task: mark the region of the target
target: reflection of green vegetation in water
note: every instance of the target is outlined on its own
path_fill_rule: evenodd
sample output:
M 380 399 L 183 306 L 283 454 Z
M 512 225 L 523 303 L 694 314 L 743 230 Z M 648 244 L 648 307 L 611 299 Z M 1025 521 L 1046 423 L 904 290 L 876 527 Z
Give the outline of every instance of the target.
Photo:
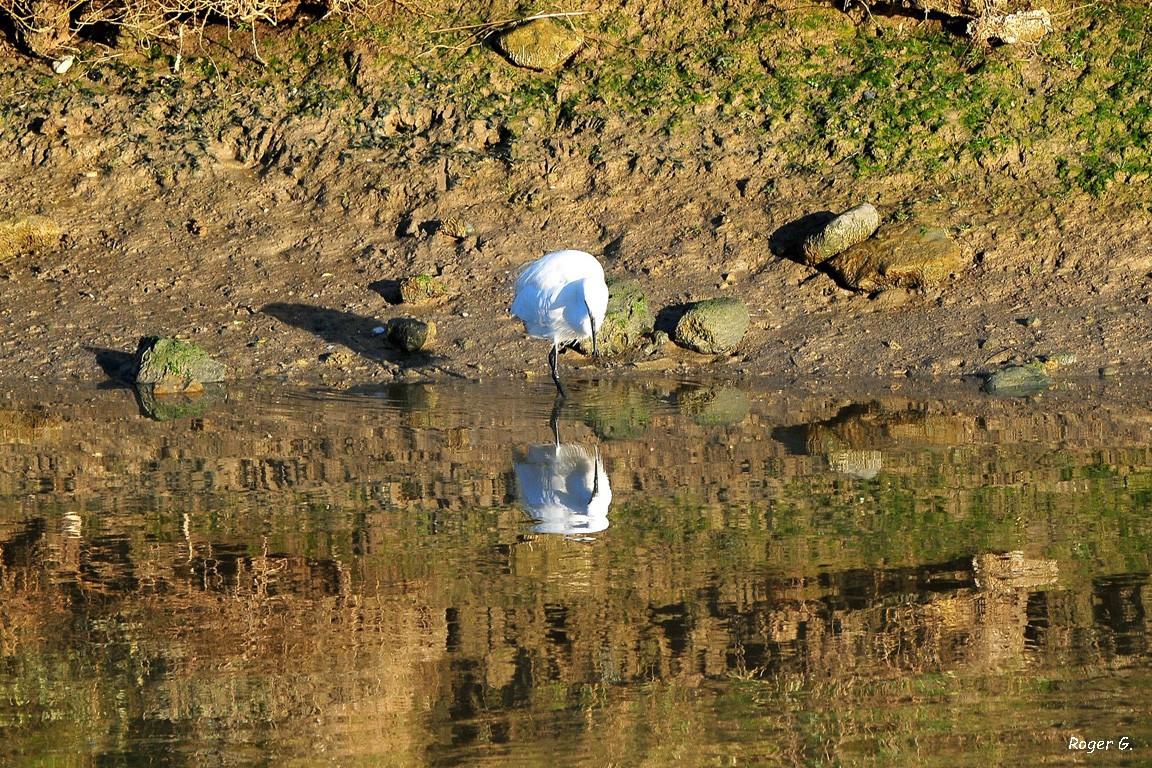
M 583 420 L 599 438 L 607 440 L 637 439 L 647 431 L 651 415 L 652 395 L 643 389 L 632 386 L 621 386 L 609 381 L 598 380 L 582 393 L 578 405 L 584 412 Z
M 852 409 L 820 423 L 846 447 L 883 451 L 883 470 L 864 482 L 829 469 L 819 440 L 790 452 L 765 436 L 776 433 L 771 415 L 753 411 L 738 424 L 703 428 L 646 390 L 646 437 L 600 445 L 613 477 L 612 526 L 592 542 L 530 535 L 522 511 L 510 503 L 512 450 L 546 428 L 547 407 L 526 419 L 518 403 L 443 390 L 406 390 L 382 405 L 285 416 L 248 399 L 222 401 L 198 430 L 140 419 L 128 402 L 124 418 L 93 428 L 91 404 L 33 420 L 11 409 L 0 450 L 0 645 L 5 654 L 0 670 L 0 761 L 55 766 L 142 761 L 158 749 L 189 755 L 221 754 L 237 763 L 273 751 L 284 760 L 313 761 L 320 750 L 343 764 L 497 761 L 508 752 L 594 764 L 829 763 L 908 765 L 1051 756 L 1055 719 L 1151 737 L 1148 725 L 1121 721 L 1147 703 L 1147 633 L 1140 610 L 1152 559 L 1152 458 L 1142 432 L 1116 447 L 1037 444 L 1028 430 L 1046 433 L 1047 413 L 998 424 L 1011 443 L 966 431 L 975 420 L 918 420 L 913 407 Z M 591 399 L 572 404 L 560 427 L 580 434 Z M 1090 422 L 1084 433 L 1112 435 L 1118 431 Z M 1065 439 L 1076 420 L 1060 418 Z

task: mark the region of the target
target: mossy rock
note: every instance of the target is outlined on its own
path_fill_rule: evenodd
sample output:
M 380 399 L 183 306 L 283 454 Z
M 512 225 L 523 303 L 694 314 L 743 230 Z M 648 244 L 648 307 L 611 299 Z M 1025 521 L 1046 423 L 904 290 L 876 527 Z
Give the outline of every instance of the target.
M 494 41 L 496 48 L 517 66 L 543 71 L 557 69 L 571 58 L 583 43 L 583 38 L 567 27 L 551 19 L 545 18 L 525 22 L 498 34 Z
M 742 301 L 727 296 L 698 302 L 690 307 L 680 319 L 675 328 L 673 338 L 677 344 L 704 354 L 718 354 L 730 351 L 742 340 L 750 321 L 748 309 Z
M 612 356 L 638 345 L 643 337 L 652 333 L 654 326 L 654 317 L 648 305 L 646 295 L 638 282 L 630 278 L 612 278 L 607 281 L 609 299 L 604 319 L 597 333 L 597 349 L 600 355 Z M 575 346 L 584 354 L 591 353 L 591 339 L 582 339 Z
M 866 292 L 876 292 L 894 288 L 922 288 L 936 284 L 964 267 L 959 245 L 949 237 L 946 231 L 938 227 L 915 223 L 883 228 L 874 236 L 825 261 L 824 266 L 830 270 L 842 284 L 854 290 Z
M 145 337 L 140 340 L 135 356 L 135 382 L 139 385 L 152 385 L 162 390 L 177 392 L 189 391 L 194 383 L 223 382 L 226 376 L 227 369 L 225 365 L 213 359 L 198 346 L 168 337 Z
M 987 377 L 983 388 L 990 394 L 1009 397 L 1034 395 L 1049 389 L 1054 383 L 1045 364 L 1038 362 L 1034 362 L 1025 365 L 1011 366 L 994 372 Z

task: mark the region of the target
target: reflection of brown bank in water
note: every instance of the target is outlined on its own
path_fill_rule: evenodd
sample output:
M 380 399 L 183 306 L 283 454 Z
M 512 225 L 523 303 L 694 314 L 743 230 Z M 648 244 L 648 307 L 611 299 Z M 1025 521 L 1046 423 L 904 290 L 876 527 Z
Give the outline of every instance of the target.
M 774 745 L 796 726 L 783 710 L 836 711 L 846 743 L 872 744 L 877 708 L 892 707 L 893 718 L 934 717 L 965 684 L 994 670 L 1011 682 L 1003 742 L 1016 747 L 1044 737 L 1030 675 L 1070 682 L 1090 669 L 1130 668 L 1148 655 L 1146 511 L 1152 468 L 1146 437 L 1152 413 L 972 399 L 952 402 L 884 398 L 860 407 L 832 399 L 750 391 L 745 417 L 718 425 L 697 420 L 708 386 L 655 383 L 578 389 L 560 413 L 564 441 L 597 449 L 613 485 L 612 526 L 589 542 L 534 534 L 515 497 L 514 450 L 549 440 L 550 392 L 476 387 L 405 387 L 369 400 L 295 398 L 278 393 L 236 392 L 196 418 L 158 423 L 141 417 L 129 392 L 62 392 L 58 401 L 35 409 L 13 397 L 0 420 L 0 646 L 13 661 L 0 675 L 29 693 L 21 709 L 38 715 L 9 730 L 9 749 L 41 741 L 48 721 L 70 723 L 60 742 L 144 751 L 152 740 L 217 746 L 239 755 L 244 744 L 271 742 L 282 756 L 406 754 L 408 762 L 498 759 L 501 742 L 532 751 L 559 748 L 608 762 L 666 742 L 702 759 L 729 744 L 713 731 L 718 703 L 750 695 L 760 704 L 744 713 Z M 883 466 L 865 482 L 827 471 L 827 446 L 884 452 Z M 788 743 L 796 759 L 817 751 L 833 734 L 801 731 Z M 919 689 L 927 715 L 901 710 L 904 688 Z M 108 738 L 122 727 L 110 704 L 123 701 L 128 736 L 117 748 Z M 752 762 L 779 753 L 753 739 L 743 753 Z M 595 438 L 615 418 L 617 439 Z M 809 692 L 798 704 L 776 688 Z M 952 735 L 963 746 L 967 736 L 963 722 Z

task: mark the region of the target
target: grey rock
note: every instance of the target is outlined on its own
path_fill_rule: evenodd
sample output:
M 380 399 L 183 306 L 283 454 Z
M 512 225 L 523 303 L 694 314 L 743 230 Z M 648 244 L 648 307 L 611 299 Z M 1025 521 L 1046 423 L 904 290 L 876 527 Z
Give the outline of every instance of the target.
M 738 299 L 726 297 L 698 302 L 690 307 L 680 319 L 675 328 L 673 337 L 677 344 L 704 354 L 717 354 L 729 351 L 741 341 L 749 323 L 749 313 L 745 304 Z
M 411 353 L 426 349 L 435 341 L 436 331 L 436 324 L 431 321 L 423 321 L 413 318 L 394 318 L 387 323 L 387 335 L 390 342 L 406 352 Z
M 1048 389 L 1055 383 L 1042 363 L 1034 362 L 1025 365 L 1011 366 L 994 372 L 987 377 L 984 387 L 987 392 L 994 395 L 1011 397 L 1033 395 Z
M 825 225 L 823 229 L 808 236 L 802 244 L 802 251 L 805 263 L 815 266 L 865 240 L 878 230 L 880 223 L 880 217 L 876 208 L 867 202 L 841 213 Z
M 196 390 L 198 384 L 224 381 L 228 367 L 212 358 L 199 346 L 168 337 L 142 337 L 135 354 L 135 382 L 139 385 L 143 384 L 152 385 L 159 391 L 184 392 Z

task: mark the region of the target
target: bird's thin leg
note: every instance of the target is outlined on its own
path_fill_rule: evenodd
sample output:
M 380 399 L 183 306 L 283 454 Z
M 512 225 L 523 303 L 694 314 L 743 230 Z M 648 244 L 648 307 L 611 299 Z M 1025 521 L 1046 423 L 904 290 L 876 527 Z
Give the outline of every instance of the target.
M 555 447 L 560 445 L 560 438 L 558 428 L 558 422 L 564 399 L 559 392 L 555 399 L 549 422 L 553 434 Z
M 559 377 L 557 368 L 558 346 L 558 342 L 555 342 L 549 355 L 549 359 L 551 374 L 561 398 L 566 398 L 567 396 Z

